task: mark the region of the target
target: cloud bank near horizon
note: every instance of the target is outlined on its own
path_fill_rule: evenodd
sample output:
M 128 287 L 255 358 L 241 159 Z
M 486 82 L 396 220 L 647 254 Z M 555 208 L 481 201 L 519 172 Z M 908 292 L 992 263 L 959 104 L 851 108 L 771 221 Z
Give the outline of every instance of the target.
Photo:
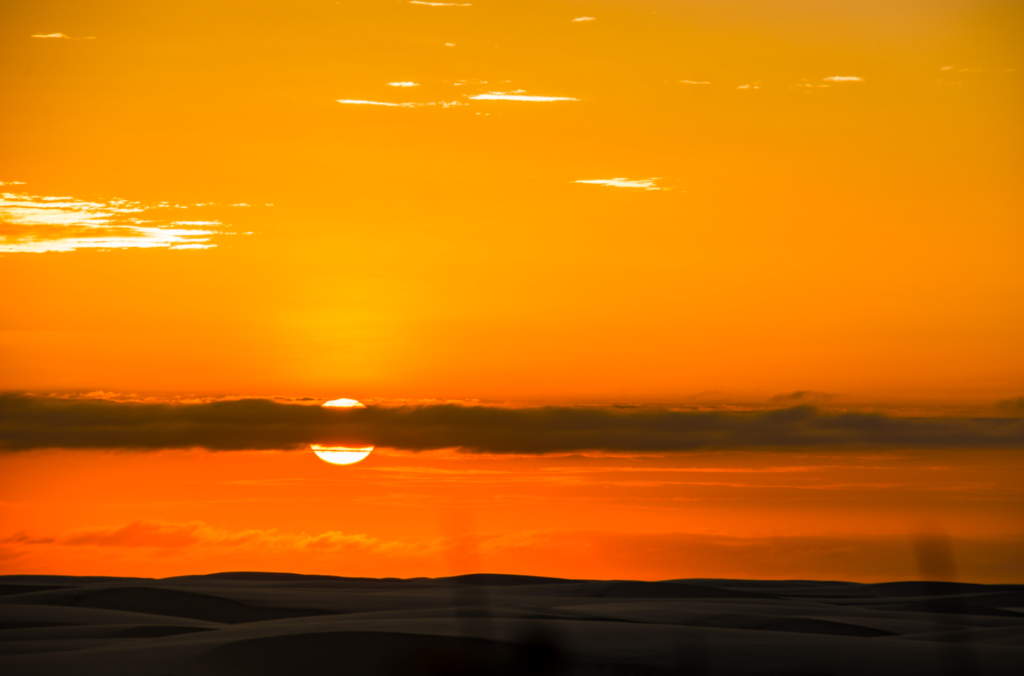
M 151 450 L 198 448 L 220 451 L 304 449 L 309 444 L 377 446 L 412 451 L 456 448 L 467 453 L 550 453 L 572 451 L 685 451 L 711 449 L 951 449 L 1024 449 L 1024 418 L 991 419 L 956 417 L 908 418 L 872 413 L 831 413 L 807 406 L 748 412 L 701 412 L 648 408 L 546 406 L 523 408 L 437 404 L 334 409 L 262 399 L 247 399 L 190 404 L 121 402 L 92 399 L 72 399 L 4 393 L 0 397 L 0 450 L 9 452 L 51 448 L 80 449 Z
M 138 520 L 127 523 L 59 532 L 22 531 L 0 534 L 0 554 L 23 570 L 46 571 L 54 554 L 67 571 L 86 563 L 134 568 L 158 566 L 159 576 L 187 574 L 198 569 L 236 569 L 247 566 L 273 570 L 299 567 L 303 572 L 328 569 L 339 575 L 408 577 L 412 574 L 439 577 L 452 574 L 447 561 L 479 556 L 500 561 L 507 570 L 602 579 L 621 577 L 624 570 L 635 579 L 676 579 L 683 577 L 846 579 L 877 582 L 919 578 L 920 570 L 911 553 L 914 534 L 742 535 L 682 531 L 633 533 L 611 530 L 536 530 L 524 532 L 487 532 L 427 538 L 385 538 L 366 533 L 339 531 L 289 532 L 263 528 L 231 530 L 201 521 L 185 522 Z M 1024 553 L 1024 539 L 1020 536 L 991 536 L 955 537 L 960 574 L 971 580 L 1003 583 L 1020 575 L 1015 565 Z
M 508 569 L 599 579 L 617 577 L 624 568 L 637 578 L 662 579 L 707 576 L 746 578 L 787 577 L 872 580 L 915 579 L 921 574 L 910 552 L 913 535 L 739 535 L 680 531 L 674 532 L 630 533 L 612 530 L 538 530 L 526 532 L 486 532 L 430 538 L 384 538 L 365 533 L 340 531 L 288 532 L 263 528 L 231 530 L 201 521 L 181 522 L 139 520 L 127 523 L 59 532 L 17 532 L 0 534 L 0 552 L 26 570 L 45 570 L 46 554 L 59 553 L 61 563 L 102 561 L 150 567 L 155 556 L 162 563 L 174 562 L 159 576 L 183 574 L 199 568 L 252 566 L 254 561 L 264 569 L 289 568 L 299 562 L 312 571 L 327 565 L 339 575 L 406 577 L 414 569 L 419 575 L 438 576 L 450 575 L 443 562 L 452 557 L 481 556 L 500 559 Z M 955 537 L 961 573 L 972 579 L 1002 583 L 1018 574 L 1014 565 L 1024 552 L 1024 537 L 1000 536 Z M 556 570 L 535 568 L 557 562 Z

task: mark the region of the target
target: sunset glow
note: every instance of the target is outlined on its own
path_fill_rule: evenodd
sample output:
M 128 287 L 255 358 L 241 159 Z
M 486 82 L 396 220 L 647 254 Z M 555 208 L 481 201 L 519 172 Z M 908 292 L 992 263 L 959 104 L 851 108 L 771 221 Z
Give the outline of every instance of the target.
M 0 574 L 174 575 L 255 570 L 408 578 L 480 572 L 654 580 L 724 576 L 876 581 L 922 577 L 913 545 L 922 532 L 945 534 L 962 581 L 1024 582 L 1024 16 L 1024 3 L 999 0 L 499 0 L 91 1 L 9 0 L 0 3 L 0 568 Z

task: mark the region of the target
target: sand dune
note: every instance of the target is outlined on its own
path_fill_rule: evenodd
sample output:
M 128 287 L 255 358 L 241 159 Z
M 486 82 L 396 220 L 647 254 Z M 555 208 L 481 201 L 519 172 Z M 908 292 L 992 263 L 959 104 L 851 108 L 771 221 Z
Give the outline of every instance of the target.
M 907 635 L 900 637 L 906 640 L 975 644 L 993 645 L 1024 646 L 1024 627 L 1020 626 L 938 632 Z
M 14 595 L 35 592 L 56 590 L 69 588 L 65 585 L 48 585 L 26 584 L 0 584 L 0 596 Z
M 218 596 L 158 587 L 91 585 L 64 589 L 12 595 L 4 598 L 0 602 L 15 602 L 25 604 L 58 605 L 145 613 L 231 624 L 321 614 L 328 611 L 256 607 Z
M 160 615 L 100 609 L 43 605 L 29 605 L 0 603 L 0 630 L 8 630 L 28 628 L 88 625 L 116 625 L 125 624 L 139 626 L 160 625 L 183 626 L 201 626 L 220 627 L 220 623 L 213 623 Z
M 151 580 L 104 578 L 0 578 L 0 671 L 9 676 L 147 676 L 397 675 L 486 674 L 662 675 L 675 674 L 881 674 L 1018 674 L 1024 661 L 1024 614 L 1010 609 L 1022 605 L 1024 586 L 902 582 L 879 585 L 812 581 L 678 580 L 659 582 L 581 580 L 486 574 L 434 579 L 374 579 L 245 572 Z

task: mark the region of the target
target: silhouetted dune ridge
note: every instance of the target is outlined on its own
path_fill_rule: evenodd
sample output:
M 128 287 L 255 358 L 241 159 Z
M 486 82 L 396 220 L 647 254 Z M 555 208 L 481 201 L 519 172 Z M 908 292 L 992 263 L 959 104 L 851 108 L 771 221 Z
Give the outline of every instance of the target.
M 991 592 L 995 590 L 1018 591 L 1024 591 L 1024 585 L 989 585 L 969 583 L 933 581 L 906 581 L 904 582 L 893 582 L 864 585 L 866 589 L 871 591 L 874 595 L 882 597 L 917 597 L 949 595 L 975 594 L 981 592 Z
M 318 575 L 272 572 L 258 572 L 240 571 L 238 572 L 226 572 L 198 575 L 180 576 L 162 579 L 161 581 L 188 580 L 220 580 L 243 581 L 288 582 L 318 581 L 371 580 L 375 578 L 357 577 L 347 577 L 327 575 Z
M 477 573 L 434 579 L 438 582 L 447 582 L 464 585 L 489 586 L 507 586 L 568 583 L 580 581 L 578 580 L 539 576 L 483 573 Z
M 67 586 L 57 585 L 21 584 L 0 584 L 0 596 L 10 596 L 35 592 L 56 590 L 69 588 Z

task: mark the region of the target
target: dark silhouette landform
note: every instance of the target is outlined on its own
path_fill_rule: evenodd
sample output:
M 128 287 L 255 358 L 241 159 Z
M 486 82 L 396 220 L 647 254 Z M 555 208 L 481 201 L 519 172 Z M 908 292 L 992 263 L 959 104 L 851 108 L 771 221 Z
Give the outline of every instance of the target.
M 237 572 L 160 579 L 44 576 L 0 576 L 0 673 L 9 676 L 324 676 L 615 675 L 656 676 L 672 674 L 711 675 L 1007 675 L 1024 673 L 1024 585 L 989 585 L 941 582 L 897 582 L 877 584 L 791 580 L 777 581 L 696 579 L 655 582 L 578 580 L 514 575 L 482 574 L 432 579 L 374 579 L 276 573 Z

